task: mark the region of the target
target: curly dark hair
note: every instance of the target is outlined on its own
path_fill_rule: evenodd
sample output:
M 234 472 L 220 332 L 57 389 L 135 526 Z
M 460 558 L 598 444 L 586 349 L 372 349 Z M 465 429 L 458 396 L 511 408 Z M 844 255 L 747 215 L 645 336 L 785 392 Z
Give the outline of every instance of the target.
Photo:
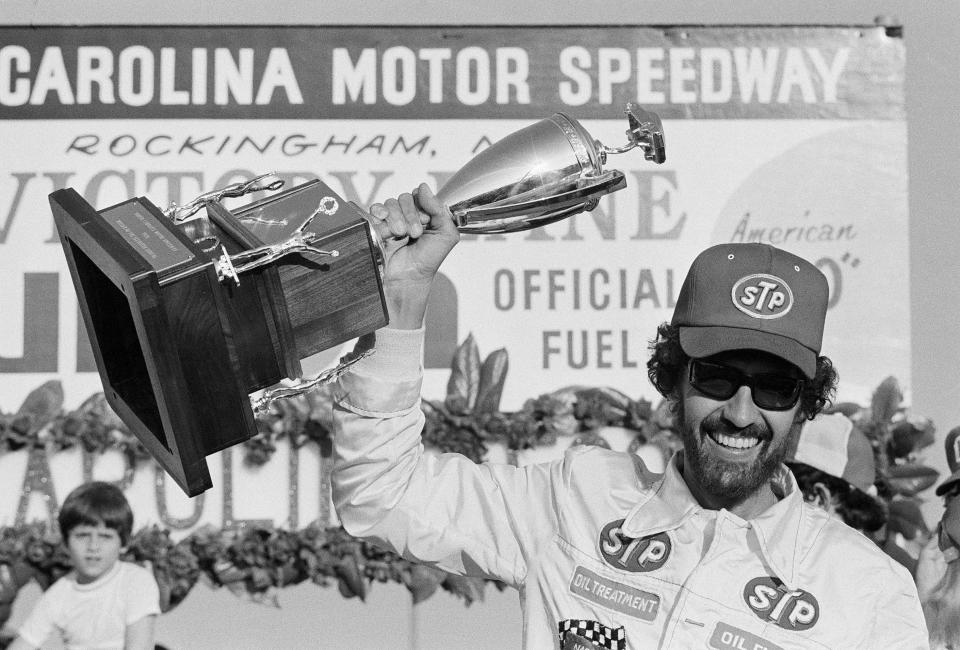
M 844 480 L 803 463 L 788 462 L 787 465 L 795 477 L 801 491 L 806 499 L 815 495 L 815 484 L 822 483 L 836 499 L 835 507 L 836 511 L 847 525 L 864 532 L 873 532 L 879 530 L 887 521 L 887 511 L 882 503 Z
M 647 363 L 648 378 L 662 396 L 676 403 L 679 399 L 679 385 L 690 358 L 682 349 L 679 339 L 679 327 L 665 322 L 658 327 L 656 338 L 650 342 L 649 347 L 652 353 Z M 830 404 L 835 393 L 838 375 L 830 359 L 825 356 L 818 356 L 815 377 L 811 380 L 805 381 L 800 401 L 800 414 L 805 419 L 812 419 Z

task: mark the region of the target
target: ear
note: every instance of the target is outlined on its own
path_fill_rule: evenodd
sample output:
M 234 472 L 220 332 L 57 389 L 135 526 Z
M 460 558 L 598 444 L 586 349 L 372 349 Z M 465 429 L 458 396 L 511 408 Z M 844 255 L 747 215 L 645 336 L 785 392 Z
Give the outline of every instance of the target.
M 814 502 L 823 509 L 829 511 L 833 511 L 833 498 L 830 490 L 823 482 L 818 482 L 814 484 L 813 489 L 815 496 Z

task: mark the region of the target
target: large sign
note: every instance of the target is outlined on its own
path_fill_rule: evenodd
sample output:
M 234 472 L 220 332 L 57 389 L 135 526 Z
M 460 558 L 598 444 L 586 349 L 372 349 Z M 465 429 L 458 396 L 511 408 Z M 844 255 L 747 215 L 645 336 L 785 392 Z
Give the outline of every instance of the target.
M 162 208 L 236 180 L 273 170 L 291 186 L 317 176 L 363 207 L 427 182 L 437 187 L 472 156 L 502 136 L 558 111 L 568 113 L 604 144 L 625 143 L 623 107 L 632 100 L 662 117 L 668 151 L 665 165 L 646 164 L 641 154 L 611 157 L 608 167 L 624 170 L 629 187 L 603 199 L 594 212 L 513 236 L 466 237 L 447 262 L 430 310 L 425 392 L 431 397 L 443 396 L 453 346 L 473 332 L 482 354 L 506 347 L 510 364 L 502 406 L 512 410 L 529 398 L 570 384 L 612 386 L 634 396 L 656 397 L 644 374 L 648 340 L 670 315 L 686 269 L 700 249 L 717 242 L 760 241 L 784 247 L 815 262 L 830 280 L 831 298 L 824 348 L 841 372 L 840 398 L 864 402 L 882 377 L 894 375 L 909 386 L 909 303 L 903 42 L 880 28 L 772 27 L 593 28 L 219 27 L 0 28 L 0 138 L 6 151 L 0 172 L 0 411 L 14 411 L 31 389 L 54 377 L 64 383 L 68 407 L 101 390 L 47 202 L 49 192 L 71 186 L 100 210 L 133 196 L 145 196 Z M 320 369 L 341 353 L 333 349 L 313 360 Z

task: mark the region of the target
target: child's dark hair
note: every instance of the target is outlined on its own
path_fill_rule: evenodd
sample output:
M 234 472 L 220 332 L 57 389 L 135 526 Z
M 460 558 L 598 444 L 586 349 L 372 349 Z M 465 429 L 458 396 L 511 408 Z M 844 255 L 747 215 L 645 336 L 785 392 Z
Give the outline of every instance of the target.
M 110 483 L 95 481 L 80 485 L 68 495 L 61 508 L 58 517 L 58 522 L 62 538 L 66 541 L 71 530 L 80 525 L 96 526 L 102 523 L 106 527 L 117 531 L 122 545 L 126 545 L 132 533 L 133 519 L 133 512 L 127 500 L 119 488 Z
M 806 497 L 812 496 L 816 483 L 822 483 L 837 500 L 835 504 L 836 512 L 848 526 L 867 533 L 879 530 L 887 521 L 887 510 L 882 502 L 857 488 L 846 481 L 805 464 L 796 462 L 786 463 L 796 478 L 801 493 Z

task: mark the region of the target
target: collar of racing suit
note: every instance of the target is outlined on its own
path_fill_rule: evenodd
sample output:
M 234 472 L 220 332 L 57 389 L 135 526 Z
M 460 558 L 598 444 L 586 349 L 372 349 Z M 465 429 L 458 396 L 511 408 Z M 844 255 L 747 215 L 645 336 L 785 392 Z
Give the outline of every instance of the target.
M 803 551 L 800 547 L 805 515 L 802 498 L 796 480 L 785 465 L 781 465 L 772 480 L 774 492 L 780 497 L 776 503 L 756 517 L 746 521 L 724 509 L 727 518 L 748 529 L 754 534 L 763 558 L 787 588 L 797 588 L 796 580 Z M 643 500 L 634 505 L 625 519 L 622 532 L 628 537 L 639 538 L 673 530 L 680 527 L 691 517 L 704 509 L 693 497 L 682 477 L 681 471 L 683 459 L 681 450 L 674 454 L 659 481 Z

